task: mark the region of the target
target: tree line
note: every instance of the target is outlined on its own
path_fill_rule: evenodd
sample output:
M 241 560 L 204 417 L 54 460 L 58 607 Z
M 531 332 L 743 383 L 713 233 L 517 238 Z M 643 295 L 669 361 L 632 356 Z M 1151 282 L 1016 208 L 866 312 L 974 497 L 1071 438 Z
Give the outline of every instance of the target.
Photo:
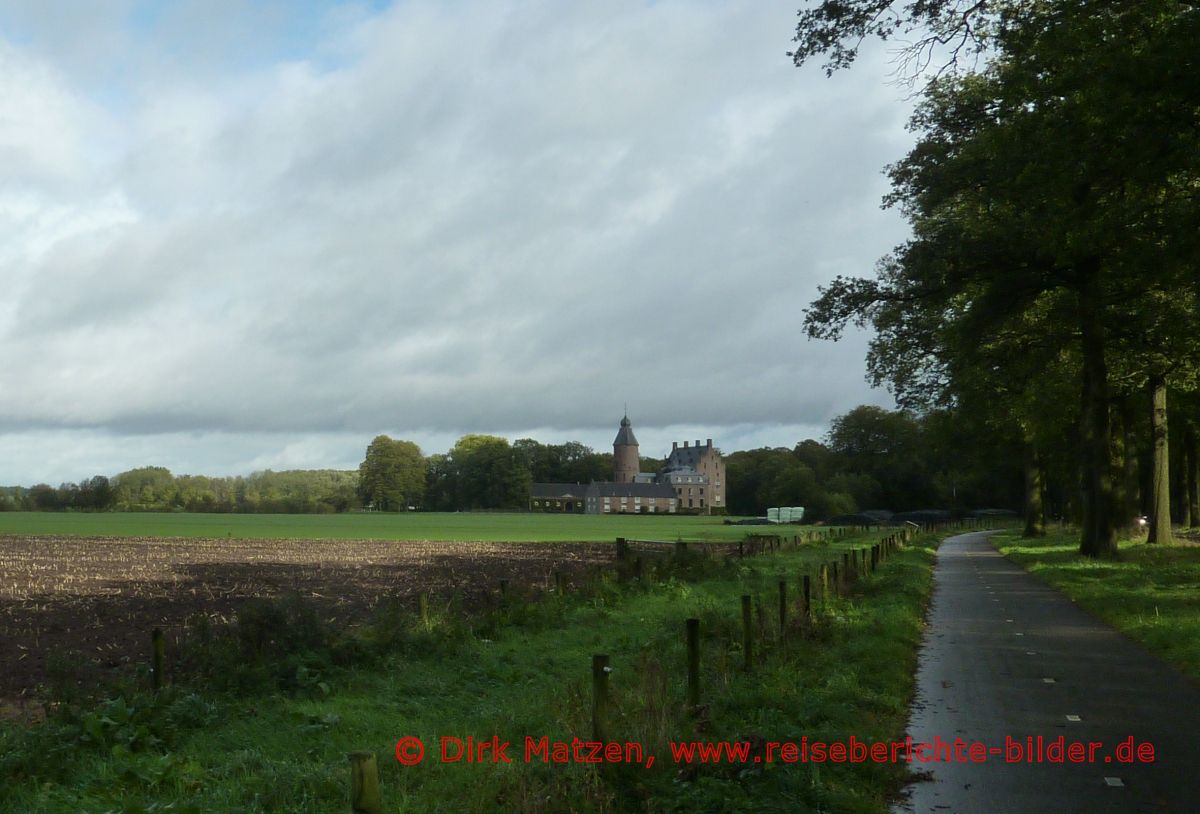
M 867 36 L 909 42 L 902 54 L 913 82 L 923 82 L 911 124 L 917 146 L 888 169 L 892 188 L 884 203 L 898 208 L 910 223 L 913 236 L 880 261 L 874 276 L 836 279 L 806 311 L 806 329 L 811 337 L 835 339 L 850 322 L 876 329 L 867 360 L 871 379 L 889 386 L 901 405 L 919 411 L 946 409 L 1002 434 L 1021 450 L 1027 535 L 1042 534 L 1048 509 L 1079 521 L 1081 554 L 1114 557 L 1118 529 L 1147 514 L 1150 542 L 1170 542 L 1173 521 L 1200 526 L 1200 329 L 1200 129 L 1196 125 L 1200 102 L 1200 16 L 1195 3 L 1176 0 L 1046 0 L 1034 3 L 1011 0 L 841 0 L 816 3 L 800 13 L 794 58 L 798 65 L 823 54 L 827 73 L 847 67 Z
M 98 475 L 77 483 L 64 483 L 56 487 L 43 483 L 28 487 L 0 487 L 0 511 L 172 511 L 242 513 L 330 513 L 346 511 L 357 506 L 358 474 L 352 471 L 330 470 L 263 471 L 243 477 L 210 477 L 199 475 L 175 475 L 163 467 L 152 466 L 132 469 L 112 477 Z
M 806 519 L 819 520 L 876 509 L 899 511 L 934 509 L 961 511 L 986 508 L 1013 509 L 1021 504 L 1021 470 L 1014 446 L 991 428 L 975 426 L 951 411 L 912 412 L 863 405 L 835 419 L 824 443 L 809 438 L 792 448 L 761 449 L 734 453 L 726 457 L 729 509 L 733 514 L 762 515 L 769 506 L 799 505 L 806 507 Z
M 255 473 L 247 477 L 176 476 L 163 467 L 142 467 L 110 477 L 100 475 L 78 483 L 0 488 L 0 510 L 258 512 L 317 513 L 359 510 L 393 511 L 527 510 L 533 482 L 584 483 L 612 480 L 613 454 L 595 451 L 582 443 L 544 444 L 528 437 L 511 442 L 495 435 L 464 435 L 446 454 L 424 455 L 416 443 L 381 435 L 370 441 L 358 471 L 322 470 Z M 792 447 L 733 452 L 726 456 L 728 512 L 761 517 L 770 506 L 806 506 L 808 520 L 818 520 L 868 509 L 892 509 L 1011 507 L 1019 503 L 1021 473 L 1017 448 L 1006 447 L 1003 435 L 986 426 L 976 427 L 946 411 L 921 414 L 863 406 L 835 419 L 825 441 L 808 439 Z M 643 457 L 642 471 L 656 472 L 666 464 L 665 459 Z

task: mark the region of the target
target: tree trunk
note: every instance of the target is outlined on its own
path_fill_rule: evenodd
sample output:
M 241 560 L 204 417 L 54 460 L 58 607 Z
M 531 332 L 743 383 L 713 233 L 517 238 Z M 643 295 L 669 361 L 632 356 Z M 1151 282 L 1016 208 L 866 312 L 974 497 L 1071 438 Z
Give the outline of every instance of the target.
M 1124 458 L 1123 473 L 1125 505 L 1121 524 L 1129 523 L 1141 513 L 1141 491 L 1139 465 L 1139 447 L 1136 434 L 1137 404 L 1134 398 L 1124 397 L 1121 404 L 1122 433 L 1124 437 Z
M 1084 280 L 1079 292 L 1079 314 L 1082 339 L 1082 441 L 1084 474 L 1082 495 L 1083 517 L 1080 554 L 1093 557 L 1113 557 L 1117 555 L 1116 532 L 1113 520 L 1113 471 L 1111 453 L 1107 368 L 1104 356 L 1105 339 L 1100 317 L 1094 280 L 1096 269 L 1082 269 Z
M 1191 456 L 1187 447 L 1185 434 L 1185 443 L 1175 445 L 1177 452 L 1177 463 L 1171 467 L 1174 474 L 1174 481 L 1172 489 L 1172 499 L 1177 508 L 1179 524 L 1182 528 L 1189 528 L 1192 524 L 1191 510 L 1188 487 L 1188 473 L 1191 467 Z
M 1192 424 L 1186 423 L 1184 433 L 1184 443 L 1187 454 L 1186 483 L 1186 497 L 1189 508 L 1190 519 L 1192 528 L 1200 527 L 1200 463 L 1196 429 Z
M 1043 497 L 1043 474 L 1038 450 L 1033 440 L 1026 440 L 1025 447 L 1024 482 L 1025 486 L 1024 508 L 1025 522 L 1024 537 L 1039 537 L 1045 535 L 1045 521 Z
M 1119 528 L 1131 523 L 1134 515 L 1128 511 L 1129 494 L 1125 477 L 1126 463 L 1131 452 L 1126 443 L 1127 439 L 1124 429 L 1122 406 L 1127 399 L 1123 395 L 1110 404 L 1110 421 L 1111 453 L 1114 468 L 1113 493 L 1113 524 Z
M 1149 518 L 1148 543 L 1170 544 L 1172 540 L 1170 505 L 1170 476 L 1167 415 L 1167 393 L 1164 376 L 1155 375 L 1150 378 L 1149 387 L 1151 398 L 1151 431 L 1153 450 L 1151 512 Z

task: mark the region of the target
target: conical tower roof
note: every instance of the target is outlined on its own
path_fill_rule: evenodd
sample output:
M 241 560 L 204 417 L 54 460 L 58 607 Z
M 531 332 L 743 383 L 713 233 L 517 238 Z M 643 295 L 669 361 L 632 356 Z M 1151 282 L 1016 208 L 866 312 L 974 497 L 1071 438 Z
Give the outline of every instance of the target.
M 627 446 L 638 446 L 638 442 L 632 430 L 631 423 L 627 415 L 625 415 L 620 422 L 620 428 L 614 442 L 614 446 L 626 445 Z

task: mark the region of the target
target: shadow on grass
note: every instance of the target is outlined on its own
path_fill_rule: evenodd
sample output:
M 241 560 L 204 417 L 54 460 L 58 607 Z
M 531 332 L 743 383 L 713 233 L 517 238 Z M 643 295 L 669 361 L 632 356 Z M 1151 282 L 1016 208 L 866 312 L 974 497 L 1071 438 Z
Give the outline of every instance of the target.
M 1027 540 L 1013 534 L 997 535 L 992 541 L 1002 553 L 1069 596 L 1081 606 L 1137 640 L 1196 680 L 1200 680 L 1200 554 L 1200 546 L 1190 545 L 1151 546 L 1142 540 L 1124 540 L 1120 546 L 1120 558 L 1115 561 L 1097 561 L 1077 554 L 1077 533 L 1064 530 L 1038 540 Z

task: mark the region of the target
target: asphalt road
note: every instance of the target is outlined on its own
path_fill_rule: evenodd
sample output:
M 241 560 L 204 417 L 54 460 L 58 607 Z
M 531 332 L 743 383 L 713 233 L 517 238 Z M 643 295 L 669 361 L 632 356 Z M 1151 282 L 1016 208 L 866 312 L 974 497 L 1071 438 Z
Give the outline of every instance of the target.
M 994 551 L 983 531 L 949 538 L 939 550 L 929 625 L 922 648 L 909 732 L 915 744 L 960 739 L 964 747 L 943 749 L 937 762 L 913 762 L 913 769 L 929 771 L 929 780 L 908 787 L 909 798 L 893 810 L 914 814 L 1005 814 L 1133 812 L 1200 813 L 1200 686 Z M 979 742 L 974 758 L 989 750 L 983 763 L 972 760 L 969 743 Z M 1063 737 L 1063 761 L 1055 761 L 1059 736 Z M 1039 758 L 1035 748 L 1040 735 L 1045 750 Z M 1031 761 L 1028 738 L 1035 738 Z

